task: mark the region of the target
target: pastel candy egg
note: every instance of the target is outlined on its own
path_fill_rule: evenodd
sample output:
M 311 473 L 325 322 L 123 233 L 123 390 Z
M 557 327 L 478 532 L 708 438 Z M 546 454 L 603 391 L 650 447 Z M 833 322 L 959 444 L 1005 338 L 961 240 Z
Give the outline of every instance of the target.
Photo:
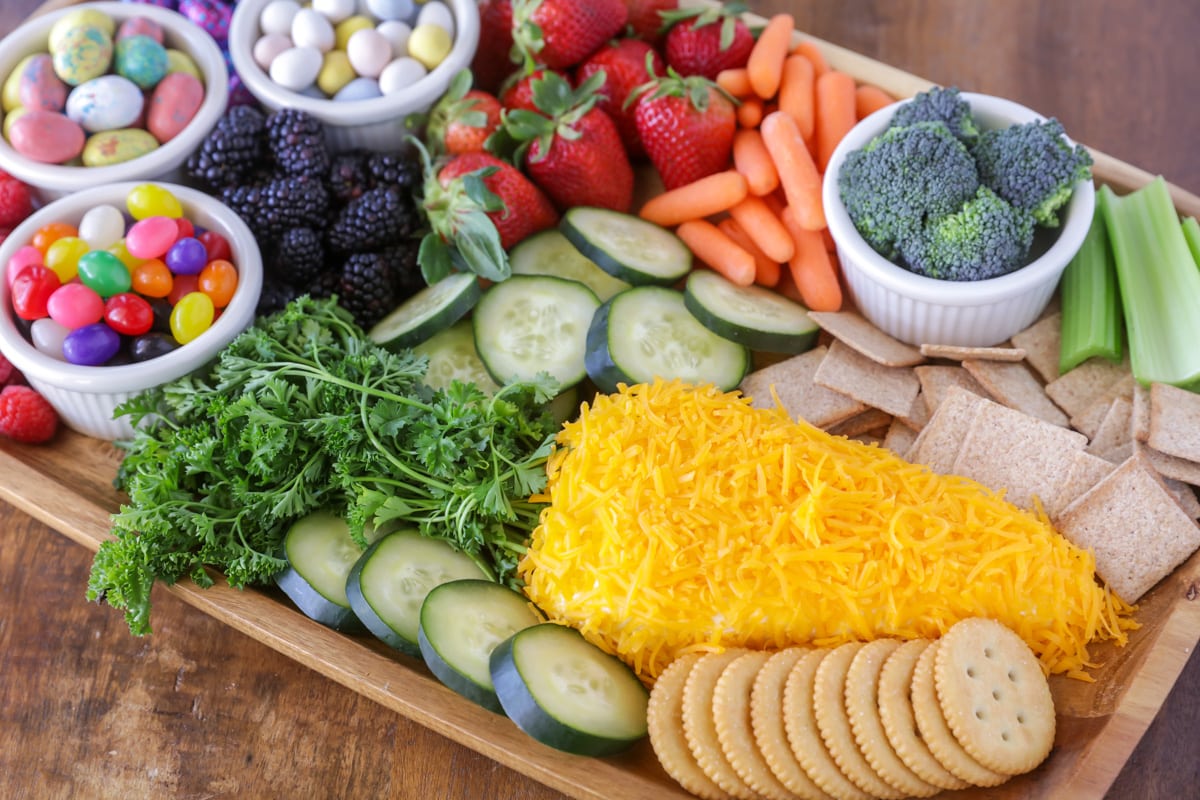
M 88 138 L 81 155 L 83 164 L 90 167 L 103 166 L 127 162 L 157 149 L 159 143 L 152 134 L 142 128 L 124 128 L 113 130 L 103 131 L 93 134 Z
M 116 355 L 120 347 L 120 336 L 102 321 L 71 330 L 63 340 L 62 348 L 64 357 L 68 362 L 79 365 L 94 366 L 102 365 Z
M 313 0 L 312 8 L 324 15 L 331 23 L 336 24 L 354 14 L 357 8 L 357 0 Z
M 164 31 L 158 23 L 148 18 L 139 16 L 126 19 L 117 29 L 114 37 L 116 41 L 136 35 L 144 35 L 149 36 L 161 44 L 164 42 Z
M 193 59 L 186 53 L 177 49 L 171 48 L 166 48 L 167 64 L 167 73 L 183 73 L 191 75 L 199 79 L 203 78 L 201 72 Z
M 182 132 L 192 120 L 202 104 L 205 96 L 204 87 L 200 80 L 185 73 L 170 73 L 159 82 L 151 95 L 146 116 L 146 128 L 161 144 L 169 141 Z
M 167 73 L 167 56 L 164 46 L 147 35 L 136 35 L 118 41 L 116 48 L 116 71 L 143 89 L 152 89 Z
M 293 45 L 299 47 L 311 46 L 323 53 L 333 48 L 335 41 L 335 36 L 333 25 L 319 12 L 311 8 L 302 8 L 293 18 L 290 34 Z
M 269 33 L 258 38 L 252 48 L 252 56 L 255 62 L 264 70 L 268 69 L 274 58 L 293 45 L 288 35 L 277 33 Z
M 345 51 L 335 49 L 325 53 L 322 65 L 316 81 L 318 87 L 325 95 L 332 96 L 357 77 L 354 69 Z
M 370 13 L 380 20 L 394 20 L 411 21 L 415 12 L 415 4 L 413 0 L 365 0 L 365 4 Z
M 437 0 L 430 0 L 421 6 L 414 23 L 418 26 L 425 24 L 437 25 L 443 28 L 450 34 L 452 39 L 455 35 L 455 22 L 453 14 L 446 4 Z
M 286 35 L 290 33 L 293 18 L 300 9 L 299 3 L 294 0 L 272 0 L 260 11 L 259 28 L 263 34 L 278 33 Z
M 101 321 L 104 314 L 104 302 L 97 292 L 82 283 L 68 283 L 61 286 L 50 295 L 47 304 L 47 310 L 50 318 L 69 329 L 74 329 Z
M 125 232 L 125 217 L 118 208 L 110 204 L 100 204 L 87 210 L 81 218 L 78 227 L 79 238 L 85 241 L 92 250 L 107 250 L 121 240 Z
M 407 23 L 397 20 L 384 20 L 375 29 L 388 40 L 391 45 L 393 58 L 399 58 L 407 55 L 408 49 L 408 41 L 412 31 L 411 27 Z
M 107 14 L 97 8 L 82 8 L 68 12 L 52 25 L 47 38 L 48 48 L 52 53 L 63 48 L 65 39 L 71 29 L 82 26 L 90 26 L 98 28 L 111 38 L 115 30 L 115 21 Z
M 63 360 L 62 344 L 70 329 L 48 317 L 43 317 L 32 322 L 30 329 L 30 338 L 35 348 L 40 352 L 53 358 Z
M 335 48 L 345 50 L 348 44 L 349 38 L 357 31 L 375 27 L 375 22 L 371 17 L 363 15 L 355 15 L 344 20 L 335 26 Z
M 159 184 L 148 182 L 136 185 L 126 196 L 126 206 L 131 216 L 138 221 L 154 217 L 165 217 L 177 221 L 177 232 L 183 215 L 182 205 L 173 192 Z
M 84 130 L 92 133 L 133 126 L 141 114 L 144 100 L 141 90 L 130 80 L 119 75 L 104 75 L 81 84 L 72 89 L 66 101 L 66 116 L 81 126 Z
M 103 297 L 108 297 L 121 292 L 129 291 L 132 281 L 129 270 L 125 266 L 116 256 L 105 250 L 93 250 L 83 255 L 78 261 L 78 276 L 83 285 L 88 287 Z
M 381 92 L 385 95 L 393 94 L 408 88 L 427 75 L 426 67 L 415 59 L 405 56 L 394 60 L 387 65 L 379 76 L 379 85 Z
M 92 25 L 72 27 L 64 33 L 61 46 L 53 50 L 53 61 L 56 74 L 68 85 L 75 86 L 104 74 L 108 71 L 113 57 L 113 46 L 111 36 L 101 28 Z
M 86 135 L 83 129 L 63 114 L 45 111 L 25 111 L 12 124 L 9 131 L 9 141 L 13 148 L 24 157 L 41 163 L 62 164 L 80 156 L 85 146 Z
M 55 72 L 52 57 L 45 53 L 34 55 L 25 65 L 20 74 L 18 85 L 19 105 L 30 110 L 62 111 L 66 103 L 68 88 L 59 78 Z
M 165 255 L 177 238 L 178 228 L 173 218 L 162 216 L 153 216 L 137 221 L 130 228 L 125 237 L 126 248 L 132 256 L 144 259 L 159 258 Z
M 31 60 L 39 54 L 35 53 L 22 58 L 8 75 L 0 88 L 0 108 L 7 112 L 22 105 L 19 93 L 20 89 L 21 77 Z
M 2 128 L 2 134 L 6 140 L 11 142 L 11 129 L 16 120 L 28 110 L 19 106 L 14 108 L 5 115 Z
M 207 32 L 215 40 L 222 42 L 228 38 L 230 22 L 232 15 L 232 3 L 227 3 L 220 0 L 179 0 L 178 9 L 179 13 Z
M 296 91 L 305 89 L 313 85 L 322 65 L 322 53 L 314 47 L 292 47 L 277 56 L 271 64 L 269 71 L 270 78 L 284 88 Z
M 381 96 L 382 94 L 377 81 L 371 78 L 361 77 L 354 79 L 333 96 L 333 100 L 339 102 L 349 102 L 373 99 Z
M 441 26 L 428 23 L 414 27 L 409 40 L 409 52 L 411 56 L 419 61 L 427 68 L 432 70 L 446 58 L 453 46 L 453 40 L 449 32 Z
M 359 76 L 377 78 L 382 70 L 392 58 L 391 43 L 374 28 L 358 31 L 350 37 L 346 51 L 351 64 Z

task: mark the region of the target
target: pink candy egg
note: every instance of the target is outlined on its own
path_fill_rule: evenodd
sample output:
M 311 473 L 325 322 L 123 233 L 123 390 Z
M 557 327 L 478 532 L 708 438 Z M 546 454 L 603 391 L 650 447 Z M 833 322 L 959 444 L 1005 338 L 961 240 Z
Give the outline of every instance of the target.
M 160 44 L 164 43 L 164 31 L 159 24 L 145 17 L 132 17 L 124 21 L 117 30 L 114 40 L 119 40 L 137 35 L 148 35 Z
M 9 131 L 9 137 L 12 147 L 22 156 L 41 163 L 60 164 L 74 159 L 82 153 L 86 139 L 84 129 L 61 113 L 46 111 L 31 110 L 22 114 L 13 122 Z
M 174 219 L 163 216 L 153 216 L 138 221 L 128 231 L 125 238 L 125 245 L 130 254 L 135 257 L 144 259 L 159 258 L 166 254 L 179 235 L 179 227 Z
M 71 283 L 63 284 L 51 294 L 47 302 L 47 311 L 50 318 L 67 328 L 74 329 L 98 322 L 104 315 L 104 302 L 96 292 L 81 283 Z
M 203 102 L 205 95 L 203 85 L 199 79 L 186 73 L 178 72 L 166 75 L 155 88 L 150 98 L 146 115 L 146 128 L 161 143 L 165 143 L 181 133 L 192 120 Z

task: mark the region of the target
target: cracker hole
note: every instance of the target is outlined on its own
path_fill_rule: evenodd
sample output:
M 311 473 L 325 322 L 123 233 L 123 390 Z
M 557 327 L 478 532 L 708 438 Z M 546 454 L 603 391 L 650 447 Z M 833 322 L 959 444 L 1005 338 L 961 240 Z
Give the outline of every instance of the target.
M 1025 715 L 1019 712 L 1016 716 L 1016 719 L 1019 724 L 1024 725 L 1026 720 Z
M 1008 731 L 1003 731 L 1001 734 L 1001 739 L 1005 742 L 1009 742 L 1011 737 Z
M 1015 684 L 1017 681 L 1017 674 L 1015 670 L 1010 669 L 1007 674 L 1008 679 Z
M 976 671 L 974 667 L 967 667 L 966 672 L 967 676 L 971 678 L 976 678 Z
M 1000 701 L 1001 697 L 1001 692 L 997 689 L 992 690 L 992 696 L 995 701 Z
M 985 710 L 976 708 L 975 715 L 978 720 L 984 720 L 986 717 Z
M 986 658 L 991 659 L 994 657 L 994 651 L 989 647 L 985 647 L 983 651 Z

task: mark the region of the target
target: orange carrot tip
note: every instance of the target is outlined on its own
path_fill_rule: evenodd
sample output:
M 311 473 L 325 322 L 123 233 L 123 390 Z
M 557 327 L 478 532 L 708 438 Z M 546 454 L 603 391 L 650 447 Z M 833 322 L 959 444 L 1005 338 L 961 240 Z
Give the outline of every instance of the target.
M 743 128 L 756 128 L 761 122 L 764 112 L 764 106 L 762 101 L 756 97 L 747 97 L 741 101 L 741 103 L 737 108 L 736 114 L 738 122 Z
M 879 110 L 888 106 L 897 101 L 892 96 L 882 89 L 876 86 L 868 84 L 861 84 L 856 88 L 855 97 L 855 104 L 856 118 L 860 120 Z
M 755 94 L 765 100 L 773 98 L 777 93 L 781 81 L 784 64 L 795 28 L 794 16 L 785 12 L 772 16 L 762 30 L 749 55 L 746 66 L 749 83 Z
M 744 248 L 739 245 L 715 225 L 705 220 L 696 219 L 684 222 L 677 227 L 676 234 L 689 248 L 697 259 L 708 265 L 735 284 L 745 286 L 753 284 L 757 273 L 757 269 L 753 256 Z
M 818 76 L 830 70 L 830 66 L 825 56 L 816 43 L 808 39 L 803 39 L 790 50 L 790 55 L 803 55 L 810 61 L 813 67 L 815 76 Z
M 717 85 L 735 98 L 743 99 L 753 94 L 753 90 L 750 85 L 747 70 L 742 66 L 741 68 L 731 68 L 720 71 L 715 78 Z
M 748 186 L 745 178 L 735 170 L 730 169 L 701 178 L 691 183 L 664 192 L 649 199 L 640 209 L 639 214 L 642 218 L 664 227 L 673 227 L 689 220 L 699 220 L 727 210 L 743 200 L 748 194 Z

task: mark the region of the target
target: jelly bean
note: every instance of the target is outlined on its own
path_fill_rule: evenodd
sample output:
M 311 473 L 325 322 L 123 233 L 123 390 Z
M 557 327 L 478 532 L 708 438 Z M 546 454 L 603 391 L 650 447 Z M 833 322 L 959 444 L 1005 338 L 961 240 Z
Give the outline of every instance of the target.
M 73 282 L 62 285 L 52 293 L 47 302 L 47 312 L 49 317 L 69 329 L 74 329 L 98 322 L 103 318 L 105 306 L 104 302 L 97 293 L 83 284 Z
M 131 276 L 129 271 L 115 255 L 105 250 L 87 252 L 79 259 L 78 266 L 79 278 L 84 285 L 94 290 L 101 296 L 106 298 L 118 293 L 129 291 L 131 287 Z
M 238 273 L 236 268 L 231 262 L 224 260 L 215 260 L 208 263 L 199 274 L 198 283 L 198 289 L 210 297 L 217 308 L 224 308 L 231 300 L 236 290 L 238 283 Z
M 121 211 L 113 205 L 107 204 L 101 204 L 89 209 L 81 218 L 78 227 L 78 236 L 87 242 L 91 249 L 108 249 L 121 240 L 125 231 L 125 218 Z
M 183 297 L 190 293 L 198 292 L 198 274 L 192 275 L 178 275 L 174 277 L 172 289 L 167 296 L 167 300 L 171 306 L 177 305 Z
M 110 252 L 114 255 L 131 271 L 138 266 L 147 260 L 136 257 L 129 253 L 123 238 L 107 249 Z
M 39 352 L 60 360 L 63 360 L 62 345 L 63 341 L 70 330 L 47 316 L 31 322 L 29 337 L 34 346 Z
M 123 163 L 140 157 L 157 149 L 160 142 L 149 132 L 140 128 L 130 127 L 114 130 L 108 130 L 93 134 L 87 140 L 81 155 L 83 166 L 97 167 Z
M 63 340 L 63 355 L 68 362 L 79 365 L 98 366 L 105 364 L 118 352 L 121 342 L 121 336 L 101 321 L 72 330 Z
M 171 271 L 161 259 L 150 259 L 134 267 L 131 273 L 131 286 L 133 290 L 144 296 L 154 298 L 166 298 L 170 293 L 174 282 Z
M 178 238 L 183 238 L 196 237 L 197 233 L 194 224 L 185 217 L 181 217 L 176 220 L 178 228 Z
M 125 245 L 131 255 L 140 258 L 158 258 L 165 255 L 177 238 L 178 227 L 172 218 L 164 216 L 150 216 L 135 222 L 126 234 Z
M 141 362 L 164 355 L 176 349 L 180 346 L 170 334 L 161 332 L 151 332 L 138 337 L 133 340 L 130 349 L 131 358 L 135 362 Z
M 204 292 L 193 291 L 181 297 L 172 310 L 170 321 L 172 335 L 181 344 L 187 344 L 210 328 L 214 319 L 215 308 L 211 299 Z
M 82 153 L 86 142 L 86 134 L 80 126 L 61 113 L 45 111 L 27 110 L 18 116 L 9 129 L 8 136 L 13 149 L 26 158 L 40 163 L 59 164 L 71 161 Z
M 55 272 L 47 267 L 40 265 L 30 265 L 17 275 L 11 288 L 11 300 L 14 312 L 22 319 L 33 320 L 47 316 L 47 305 L 50 295 L 62 285 Z
M 168 251 L 164 260 L 173 273 L 177 275 L 186 275 L 199 274 L 207 262 L 207 252 L 202 242 L 195 238 L 181 238 L 173 244 Z
M 126 207 L 133 218 L 140 221 L 152 217 L 166 217 L 177 219 L 183 216 L 182 205 L 176 196 L 168 189 L 158 184 L 152 183 L 141 183 L 132 188 L 126 197 Z
M 74 236 L 67 236 L 59 239 L 52 243 L 45 254 L 44 265 L 54 270 L 63 283 L 70 281 L 76 276 L 78 269 L 78 260 L 92 248 L 84 239 Z
M 105 302 L 103 310 L 103 318 L 108 325 L 122 335 L 137 336 L 147 333 L 152 329 L 154 322 L 154 311 L 148 300 L 136 294 L 127 292 L 114 295 Z
M 61 238 L 69 236 L 78 236 L 78 229 L 69 223 L 59 222 L 50 222 L 38 229 L 31 238 L 30 244 L 45 254 L 51 244 Z
M 149 100 L 146 118 L 146 128 L 161 144 L 171 140 L 181 133 L 192 120 L 202 104 L 205 96 L 204 87 L 200 80 L 184 73 L 172 73 L 163 78 L 155 88 Z
M 227 240 L 220 234 L 215 231 L 208 230 L 202 233 L 197 238 L 205 245 L 208 261 L 220 259 L 233 260 L 231 248 Z
M 168 300 L 164 298 L 153 298 L 149 300 L 153 315 L 152 331 L 162 333 L 170 336 L 170 316 L 174 305 Z M 173 337 L 170 337 L 172 342 L 176 344 Z
M 32 265 L 44 265 L 44 254 L 37 248 L 31 245 L 22 245 L 10 258 L 6 268 L 6 284 L 11 287 L 14 279 L 25 267 Z

